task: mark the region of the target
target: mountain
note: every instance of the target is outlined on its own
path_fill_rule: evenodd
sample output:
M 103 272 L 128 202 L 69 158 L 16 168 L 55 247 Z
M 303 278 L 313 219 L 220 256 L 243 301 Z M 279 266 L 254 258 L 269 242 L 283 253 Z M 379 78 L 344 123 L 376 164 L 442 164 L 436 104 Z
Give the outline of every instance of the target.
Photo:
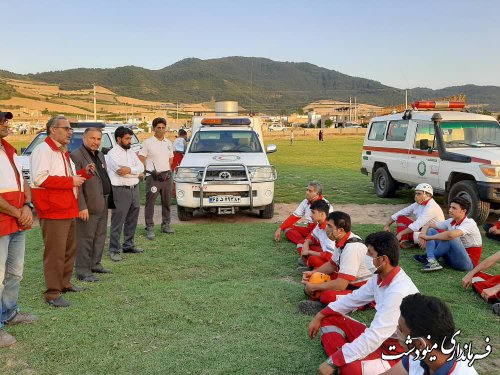
M 175 102 L 206 102 L 214 98 L 218 100 L 237 100 L 241 106 L 263 112 L 291 111 L 312 101 L 323 99 L 331 99 L 345 101 L 350 97 L 357 96 L 357 101 L 382 106 L 390 106 L 404 103 L 404 95 L 402 90 L 384 85 L 377 81 L 349 76 L 333 70 L 325 69 L 309 63 L 279 62 L 264 58 L 244 57 L 226 57 L 204 60 L 193 58 L 185 59 L 159 70 L 150 70 L 133 66 L 128 66 L 109 69 L 88 69 L 84 68 L 29 74 L 25 78 L 57 84 L 63 89 L 76 89 L 89 88 L 94 83 L 105 87 L 120 95 L 147 100 Z M 412 100 L 447 96 L 462 93 L 466 94 L 470 103 L 481 103 L 489 105 L 487 110 L 500 110 L 500 87 L 467 85 L 434 90 L 423 88 L 416 88 L 408 91 Z M 11 72 L 0 71 L 0 76 L 5 76 Z

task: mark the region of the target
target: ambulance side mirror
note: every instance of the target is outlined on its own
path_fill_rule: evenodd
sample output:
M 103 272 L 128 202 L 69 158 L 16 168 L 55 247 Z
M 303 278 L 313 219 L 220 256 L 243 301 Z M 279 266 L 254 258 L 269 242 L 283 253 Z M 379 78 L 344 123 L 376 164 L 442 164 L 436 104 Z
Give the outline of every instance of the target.
M 428 139 L 421 139 L 420 142 L 420 150 L 428 150 L 429 148 L 429 143 Z

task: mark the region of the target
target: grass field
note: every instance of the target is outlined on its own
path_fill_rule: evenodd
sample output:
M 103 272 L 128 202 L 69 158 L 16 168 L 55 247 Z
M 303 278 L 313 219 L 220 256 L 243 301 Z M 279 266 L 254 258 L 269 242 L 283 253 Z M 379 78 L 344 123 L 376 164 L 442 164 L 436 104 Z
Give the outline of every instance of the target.
M 32 230 L 27 237 L 25 276 L 21 288 L 20 304 L 25 312 L 37 314 L 42 320 L 33 326 L 16 326 L 7 328 L 19 341 L 13 348 L 0 350 L 0 374 L 317 374 L 317 367 L 325 358 L 319 340 L 310 341 L 307 337 L 307 325 L 311 318 L 299 314 L 296 304 L 304 298 L 299 274 L 295 271 L 297 256 L 293 245 L 286 242 L 275 244 L 272 240 L 276 224 L 257 223 L 253 224 L 189 224 L 176 226 L 177 234 L 170 236 L 157 234 L 156 242 L 147 241 L 141 226 L 138 230 L 137 243 L 147 251 L 138 255 L 127 255 L 124 262 L 112 263 L 105 257 L 105 266 L 113 269 L 114 275 L 104 275 L 100 283 L 88 285 L 89 290 L 67 296 L 73 306 L 61 310 L 49 308 L 43 301 L 44 282 L 42 268 L 43 245 L 39 228 Z M 369 179 L 359 173 L 361 138 L 344 137 L 321 143 L 311 140 L 299 140 L 291 147 L 286 140 L 275 140 L 280 150 L 270 158 L 278 169 L 279 177 L 276 188 L 277 202 L 295 202 L 302 199 L 307 181 L 318 178 L 325 186 L 325 194 L 335 203 L 398 203 L 411 201 L 411 195 L 403 191 L 395 200 L 383 200 L 375 197 Z M 431 275 L 419 273 L 419 265 L 411 259 L 417 249 L 402 253 L 401 264 L 422 293 L 435 295 L 446 301 L 453 311 L 457 328 L 462 330 L 459 342 L 473 341 L 474 352 L 484 353 L 484 336 L 490 336 L 494 352 L 491 356 L 475 365 L 481 374 L 496 374 L 500 372 L 498 349 L 500 345 L 500 321 L 479 297 L 470 291 L 463 291 L 460 281 L 464 273 L 447 269 Z M 381 229 L 382 225 L 356 225 L 353 231 L 362 236 Z M 497 250 L 499 245 L 486 239 L 483 258 Z M 367 323 L 373 318 L 374 310 L 354 314 L 355 318 Z M 492 270 L 500 274 L 500 266 Z
M 36 325 L 7 327 L 19 341 L 14 348 L 0 351 L 0 372 L 4 374 L 293 374 L 315 374 L 318 364 L 325 359 L 319 340 L 310 341 L 306 335 L 309 318 L 298 313 L 297 303 L 304 298 L 299 275 L 295 270 L 297 258 L 293 244 L 285 242 L 275 245 L 272 240 L 275 228 L 273 224 L 231 225 L 178 225 L 175 236 L 158 235 L 154 243 L 148 242 L 140 230 L 137 243 L 147 249 L 146 254 L 128 255 L 125 261 L 114 265 L 105 258 L 105 266 L 112 268 L 115 274 L 103 276 L 100 283 L 89 285 L 89 290 L 67 296 L 72 306 L 66 309 L 50 309 L 42 300 L 43 283 L 42 262 L 43 247 L 38 228 L 28 235 L 25 275 L 20 301 L 24 311 L 37 314 L 42 320 Z M 471 291 L 464 292 L 459 284 L 463 273 L 447 269 L 431 276 L 418 273 L 419 266 L 411 259 L 415 250 L 402 254 L 401 265 L 412 277 L 421 292 L 438 296 L 446 301 L 453 310 L 457 328 L 462 329 L 461 342 L 473 340 L 475 352 L 483 352 L 485 335 L 490 335 L 494 349 L 499 347 L 500 327 L 497 319 L 483 301 Z M 494 359 L 490 357 L 478 363 L 485 373 L 495 374 Z M 382 227 L 374 225 L 358 225 L 353 230 L 363 236 Z M 374 315 L 374 310 L 355 314 L 357 319 L 368 323 Z M 487 240 L 484 254 L 492 254 L 495 245 Z

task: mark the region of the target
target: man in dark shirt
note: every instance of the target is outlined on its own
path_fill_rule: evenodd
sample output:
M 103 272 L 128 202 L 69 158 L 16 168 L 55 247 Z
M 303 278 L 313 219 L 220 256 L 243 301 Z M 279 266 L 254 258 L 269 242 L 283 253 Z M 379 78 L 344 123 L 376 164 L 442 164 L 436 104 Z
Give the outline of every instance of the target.
M 76 225 L 77 233 L 77 250 L 76 261 L 77 279 L 88 282 L 95 282 L 100 280 L 92 273 L 111 273 L 111 271 L 103 268 L 101 262 L 106 236 L 108 216 L 108 208 L 115 208 L 113 201 L 111 183 L 106 170 L 106 165 L 104 156 L 99 150 L 102 138 L 102 131 L 98 128 L 86 128 L 83 137 L 83 145 L 72 153 L 71 157 L 78 169 L 80 165 L 94 164 L 94 177 L 88 180 L 81 187 L 78 198 L 79 214 Z

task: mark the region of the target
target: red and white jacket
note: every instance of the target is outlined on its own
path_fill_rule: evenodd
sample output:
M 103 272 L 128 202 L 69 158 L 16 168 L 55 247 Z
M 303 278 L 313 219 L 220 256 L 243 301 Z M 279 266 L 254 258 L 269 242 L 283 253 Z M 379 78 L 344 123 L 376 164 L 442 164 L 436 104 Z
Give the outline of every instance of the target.
M 312 203 L 305 198 L 299 205 L 293 213 L 284 221 L 280 227 L 283 230 L 290 228 L 297 222 L 303 218 L 307 223 L 307 227 L 312 231 L 317 224 L 312 219 L 310 207 Z M 318 200 L 323 200 L 329 204 L 329 213 L 333 212 L 333 207 L 321 194 L 318 198 Z
M 44 142 L 37 146 L 31 155 L 30 160 L 31 169 L 30 174 L 32 178 L 32 195 L 34 204 L 39 218 L 56 219 L 63 219 L 76 218 L 79 212 L 77 202 L 78 192 L 78 188 L 73 186 L 73 175 L 79 175 L 88 179 L 92 177 L 85 172 L 85 168 L 75 172 L 75 166 L 70 157 L 69 152 L 62 152 L 57 143 L 48 136 Z
M 5 150 L 5 152 L 0 149 L 0 170 L 2 174 L 2 178 L 0 180 L 0 196 L 4 199 L 11 205 L 17 208 L 22 208 L 25 200 L 24 191 L 24 187 L 22 175 L 21 166 L 17 160 L 17 154 L 16 149 L 3 139 L 0 140 Z M 24 229 L 20 227 L 17 219 L 9 215 L 0 212 L 0 236 L 4 236 Z

